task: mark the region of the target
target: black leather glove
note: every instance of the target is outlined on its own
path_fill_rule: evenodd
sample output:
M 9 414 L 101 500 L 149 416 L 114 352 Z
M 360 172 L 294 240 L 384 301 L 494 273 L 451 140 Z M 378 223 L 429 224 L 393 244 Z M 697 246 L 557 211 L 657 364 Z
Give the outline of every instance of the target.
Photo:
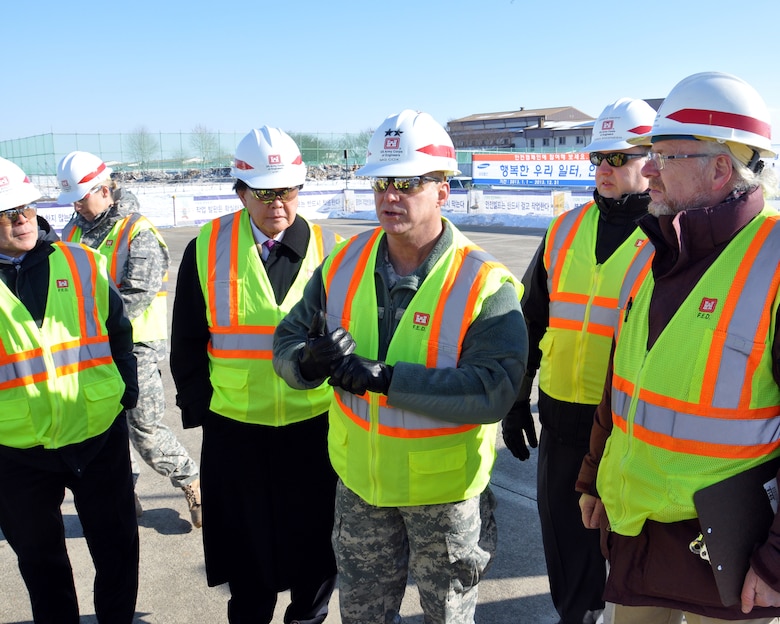
M 393 373 L 393 367 L 383 362 L 367 359 L 355 354 L 351 354 L 346 356 L 332 372 L 328 384 L 340 387 L 349 392 L 358 395 L 363 395 L 367 390 L 373 392 L 387 394 Z
M 306 343 L 300 355 L 299 366 L 301 376 L 308 381 L 323 379 L 331 374 L 331 370 L 341 362 L 343 358 L 354 351 L 356 344 L 350 333 L 340 327 L 327 334 L 327 325 L 324 312 L 320 310 L 315 315 L 310 326 Z
M 530 399 L 515 402 L 510 410 L 502 421 L 502 430 L 504 442 L 512 454 L 518 459 L 522 461 L 530 459 L 530 452 L 526 444 L 526 437 L 530 448 L 536 448 L 538 444 L 534 421 L 530 406 Z
M 530 459 L 530 452 L 526 444 L 526 439 L 530 448 L 536 448 L 538 444 L 534 421 L 530 406 L 530 397 L 535 371 L 524 375 L 516 401 L 502 421 L 502 432 L 504 441 L 507 447 L 516 458 L 522 461 Z

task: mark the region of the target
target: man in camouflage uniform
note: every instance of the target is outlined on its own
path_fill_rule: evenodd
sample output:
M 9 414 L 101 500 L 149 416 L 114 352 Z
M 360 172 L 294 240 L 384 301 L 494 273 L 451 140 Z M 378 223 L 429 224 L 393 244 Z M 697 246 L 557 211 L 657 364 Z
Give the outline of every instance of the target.
M 527 333 L 519 301 L 521 286 L 506 268 L 472 243 L 440 214 L 450 192 L 447 177 L 457 174 L 454 145 L 444 129 L 429 115 L 409 110 L 387 118 L 370 140 L 366 162 L 357 175 L 371 176 L 379 228 L 366 231 L 337 246 L 313 274 L 301 299 L 281 321 L 274 334 L 273 361 L 275 371 L 295 389 L 313 388 L 327 378 L 335 394 L 329 410 L 328 451 L 338 478 L 332 539 L 339 576 L 339 599 L 342 624 L 388 624 L 401 622 L 399 611 L 410 572 L 417 585 L 426 624 L 473 624 L 480 579 L 484 576 L 496 547 L 495 501 L 488 484 L 494 461 L 497 424 L 511 407 L 526 369 Z
M 163 422 L 165 408 L 163 384 L 158 362 L 166 356 L 167 326 L 166 282 L 170 258 L 167 246 L 156 228 L 140 214 L 138 200 L 131 192 L 120 188 L 110 179 L 111 170 L 98 157 L 86 152 L 75 151 L 65 156 L 58 166 L 58 182 L 61 188 L 60 203 L 74 203 L 75 214 L 62 231 L 63 240 L 81 243 L 96 249 L 108 257 L 112 276 L 122 296 L 128 318 L 133 322 L 134 350 L 138 367 L 139 396 L 136 408 L 127 410 L 130 440 L 142 459 L 158 473 L 169 478 L 174 486 L 183 490 L 188 503 L 192 524 L 198 528 L 202 525 L 198 466 L 170 429 Z M 131 453 L 133 477 L 135 484 L 141 471 Z M 136 512 L 139 517 L 142 513 L 141 504 L 136 494 Z

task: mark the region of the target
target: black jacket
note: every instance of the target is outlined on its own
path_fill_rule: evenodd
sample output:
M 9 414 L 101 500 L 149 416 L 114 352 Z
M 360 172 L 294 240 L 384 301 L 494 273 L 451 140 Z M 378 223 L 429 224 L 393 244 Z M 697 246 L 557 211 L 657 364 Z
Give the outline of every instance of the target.
M 28 310 L 38 326 L 42 326 L 48 297 L 49 277 L 49 256 L 53 250 L 52 243 L 60 239 L 43 217 L 38 216 L 39 236 L 35 247 L 24 255 L 20 263 L 0 258 L 0 279 L 15 295 Z M 109 316 L 105 321 L 112 355 L 126 387 L 121 401 L 124 409 L 135 407 L 138 396 L 136 361 L 133 352 L 132 326 L 125 314 L 123 301 L 111 282 L 109 294 Z M 101 448 L 109 431 L 94 438 L 53 450 L 36 447 L 29 449 L 17 449 L 0 446 L 0 453 L 13 456 L 18 460 L 38 466 L 66 464 L 78 475 Z
M 181 409 L 184 428 L 199 427 L 208 412 L 213 391 L 210 380 L 207 348 L 210 340 L 210 332 L 206 315 L 206 307 L 199 281 L 196 258 L 196 239 L 192 239 L 185 250 L 181 261 L 177 279 L 172 322 L 170 360 L 171 372 L 177 388 L 177 404 Z M 296 218 L 287 230 L 281 243 L 274 246 L 264 265 L 278 305 L 283 301 L 299 271 L 309 243 L 310 230 L 304 219 Z

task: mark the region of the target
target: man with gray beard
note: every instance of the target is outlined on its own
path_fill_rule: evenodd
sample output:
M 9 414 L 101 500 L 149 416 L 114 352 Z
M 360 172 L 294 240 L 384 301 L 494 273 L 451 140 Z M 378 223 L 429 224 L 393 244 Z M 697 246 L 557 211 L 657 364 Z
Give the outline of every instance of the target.
M 605 620 L 614 624 L 693 623 L 711 624 L 737 620 L 763 624 L 780 623 L 780 518 L 776 517 L 765 542 L 754 549 L 742 588 L 741 604 L 725 605 L 720 598 L 712 566 L 694 546 L 702 537 L 693 496 L 697 491 L 780 456 L 780 338 L 776 330 L 780 303 L 778 268 L 780 261 L 780 215 L 764 202 L 776 189 L 776 181 L 761 159 L 773 156 L 768 108 L 754 88 L 735 76 L 710 71 L 689 76 L 674 87 L 659 109 L 650 133 L 629 142 L 651 146 L 642 173 L 649 181 L 649 214 L 638 222 L 652 243 L 642 250 L 628 270 L 618 301 L 620 310 L 602 403 L 597 408 L 589 447 L 577 483 L 584 526 L 602 529 L 602 545 L 610 565 L 604 596 L 607 603 Z

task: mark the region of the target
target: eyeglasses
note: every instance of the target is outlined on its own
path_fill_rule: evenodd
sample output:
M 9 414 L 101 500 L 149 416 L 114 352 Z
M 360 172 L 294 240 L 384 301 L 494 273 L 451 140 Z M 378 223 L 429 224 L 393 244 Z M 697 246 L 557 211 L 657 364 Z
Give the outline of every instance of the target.
M 417 176 L 413 177 L 405 177 L 401 178 L 389 177 L 380 177 L 374 178 L 371 182 L 371 186 L 374 191 L 380 193 L 384 193 L 389 187 L 392 184 L 396 190 L 400 193 L 408 195 L 414 194 L 422 190 L 422 185 L 426 182 L 435 182 L 440 183 L 445 180 L 432 176 Z
M 653 162 L 657 167 L 659 171 L 664 169 L 667 161 L 679 159 L 698 158 L 712 157 L 714 154 L 688 154 L 666 155 L 654 152 L 648 152 L 647 157 L 649 162 Z
M 28 220 L 32 220 L 36 215 L 36 208 L 31 206 L 23 206 L 0 211 L 0 225 L 4 226 L 16 224 L 20 216 L 24 216 Z
M 91 195 L 100 192 L 103 186 L 103 184 L 101 183 L 92 188 L 80 199 L 75 201 L 74 203 L 78 203 L 86 201 Z
M 249 189 L 253 196 L 259 201 L 265 204 L 272 204 L 277 198 L 285 203 L 297 197 L 298 191 L 302 188 L 302 184 L 298 186 L 281 189 Z
M 624 166 L 630 159 L 647 157 L 647 153 L 633 154 L 621 152 L 602 153 L 598 152 L 589 152 L 589 158 L 592 165 L 599 166 L 605 159 L 610 166 L 617 168 Z

